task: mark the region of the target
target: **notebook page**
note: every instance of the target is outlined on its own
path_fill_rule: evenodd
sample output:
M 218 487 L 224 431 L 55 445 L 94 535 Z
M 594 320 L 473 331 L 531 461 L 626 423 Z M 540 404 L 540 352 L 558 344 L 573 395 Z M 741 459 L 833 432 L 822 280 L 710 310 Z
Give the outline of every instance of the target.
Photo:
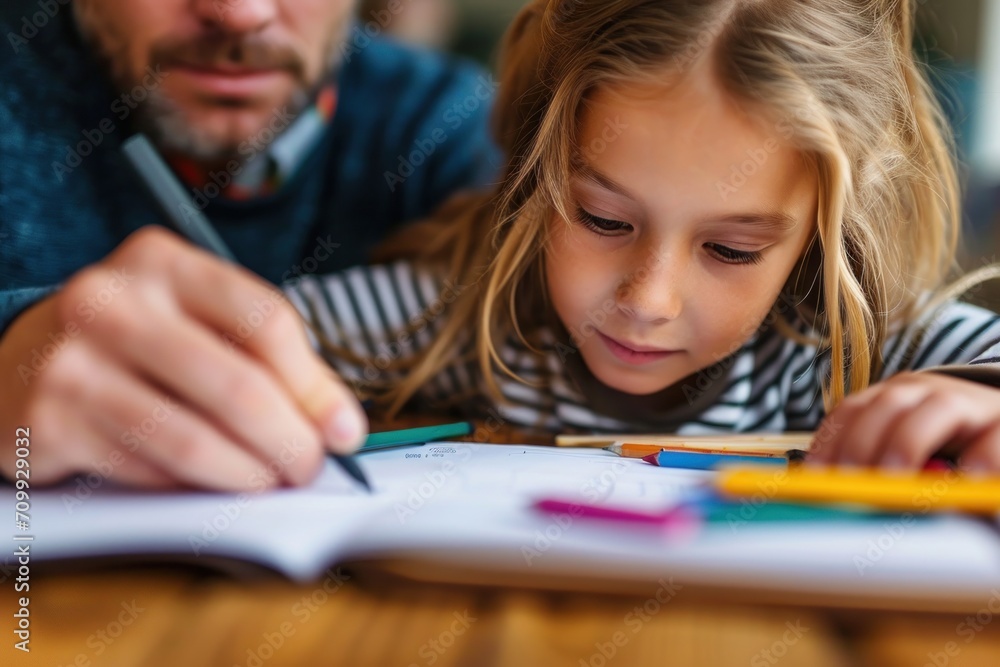
M 431 564 L 445 581 L 478 569 L 481 582 L 510 583 L 528 575 L 546 584 L 570 577 L 616 582 L 633 589 L 669 576 L 687 585 L 847 597 L 859 600 L 891 600 L 927 603 L 963 600 L 974 606 L 1000 584 L 1000 531 L 985 522 L 957 515 L 815 522 L 757 523 L 744 521 L 737 511 L 729 522 L 707 526 L 693 539 L 679 541 L 654 530 L 542 514 L 531 510 L 532 501 L 545 497 L 594 502 L 643 509 L 667 509 L 685 491 L 713 473 L 660 469 L 638 461 L 618 459 L 600 451 L 510 447 L 504 449 L 442 444 L 436 454 L 426 447 L 419 458 L 400 460 L 401 450 L 363 459 L 371 475 L 392 485 L 397 496 L 392 515 L 381 515 L 378 524 L 366 526 L 366 539 L 351 544 L 354 558 L 397 557 Z
M 43 561 L 116 555 L 173 556 L 187 560 L 202 558 L 233 558 L 265 565 L 294 579 L 310 580 L 334 563 L 359 526 L 385 510 L 386 498 L 370 496 L 357 489 L 338 467 L 329 461 L 315 484 L 306 489 L 240 495 L 201 493 L 148 493 L 102 485 L 87 496 L 76 483 L 32 494 L 33 554 Z

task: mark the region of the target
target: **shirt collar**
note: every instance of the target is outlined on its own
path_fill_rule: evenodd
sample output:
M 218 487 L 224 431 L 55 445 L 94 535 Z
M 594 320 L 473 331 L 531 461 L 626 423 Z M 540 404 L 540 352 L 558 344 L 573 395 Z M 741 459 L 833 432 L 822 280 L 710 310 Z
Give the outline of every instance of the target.
M 291 180 L 321 140 L 335 113 L 337 104 L 337 87 L 332 81 L 321 89 L 312 104 L 302 111 L 296 119 L 267 146 L 242 165 L 238 172 L 231 176 L 230 183 L 221 189 L 221 197 L 232 200 L 246 200 L 273 194 L 285 183 Z M 199 188 L 219 179 L 211 179 L 212 175 L 195 162 L 185 157 L 172 156 L 168 160 L 188 186 Z

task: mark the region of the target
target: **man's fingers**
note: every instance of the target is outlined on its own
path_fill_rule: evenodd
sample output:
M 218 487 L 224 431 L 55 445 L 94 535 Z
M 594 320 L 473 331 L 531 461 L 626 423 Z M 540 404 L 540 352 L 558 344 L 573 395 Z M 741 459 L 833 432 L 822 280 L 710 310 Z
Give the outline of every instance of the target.
M 32 448 L 32 482 L 45 485 L 58 482 L 78 472 L 86 474 L 96 470 L 94 464 L 101 460 L 101 452 L 107 449 L 104 436 L 82 412 L 79 406 L 57 394 L 49 394 L 39 399 L 34 409 L 34 415 L 29 422 L 37 425 L 32 428 L 34 444 Z
M 312 349 L 305 334 L 304 323 L 279 289 L 202 253 L 193 253 L 171 268 L 181 308 L 213 330 L 225 332 L 229 345 L 257 359 L 268 368 L 334 450 L 346 453 L 359 446 L 367 431 L 367 420 L 357 399 Z M 213 285 L 213 289 L 207 290 L 204 285 Z
M 251 357 L 228 350 L 219 338 L 196 322 L 157 306 L 134 302 L 129 310 L 107 315 L 100 320 L 98 335 L 104 340 L 117 342 L 106 353 L 116 355 L 124 363 L 165 389 L 169 396 L 175 396 L 220 431 L 220 436 L 247 448 L 248 454 L 262 461 L 284 460 L 283 474 L 291 483 L 302 484 L 314 478 L 321 466 L 322 451 L 319 433 L 275 378 Z M 103 405 L 114 405 L 119 392 L 110 392 L 101 399 Z M 160 411 L 174 409 L 160 396 Z M 146 410 L 153 410 L 157 405 L 145 396 Z M 132 416 L 141 420 L 148 418 L 149 414 Z
M 75 412 L 92 415 L 90 423 L 99 427 L 102 444 L 97 450 L 111 456 L 111 449 L 117 449 L 123 458 L 139 457 L 181 484 L 230 491 L 243 491 L 258 485 L 268 459 L 255 455 L 169 394 L 157 391 L 143 378 L 133 374 L 98 350 L 80 345 L 66 351 L 52 363 L 61 365 L 61 378 L 53 386 Z M 119 459 L 105 461 L 88 451 L 88 461 L 74 461 L 74 470 L 85 470 L 106 464 L 114 466 Z
M 154 489 L 167 489 L 180 487 L 181 483 L 174 477 L 130 451 L 129 447 L 121 445 L 121 428 L 106 416 L 99 416 L 88 410 L 90 414 L 84 417 L 88 422 L 96 437 L 101 439 L 103 446 L 95 455 L 89 466 L 98 474 L 116 484 Z

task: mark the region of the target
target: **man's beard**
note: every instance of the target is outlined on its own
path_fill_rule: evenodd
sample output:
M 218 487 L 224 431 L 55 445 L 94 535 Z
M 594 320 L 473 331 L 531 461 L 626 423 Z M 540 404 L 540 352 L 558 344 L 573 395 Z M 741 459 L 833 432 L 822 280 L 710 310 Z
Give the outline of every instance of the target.
M 279 69 L 288 72 L 297 84 L 288 100 L 275 109 L 295 118 L 310 104 L 319 89 L 330 79 L 340 63 L 340 45 L 346 34 L 346 24 L 332 34 L 326 49 L 327 57 L 324 69 L 314 81 L 308 81 L 303 57 L 291 46 L 264 40 L 253 34 L 229 35 L 218 32 L 207 32 L 183 40 L 169 39 L 154 43 L 150 49 L 149 65 L 155 69 L 179 64 L 207 67 L 223 64 L 258 69 Z M 200 162 L 216 162 L 239 158 L 239 147 L 254 135 L 234 136 L 233 132 L 196 126 L 176 103 L 157 86 L 147 90 L 147 98 L 134 108 L 131 121 L 136 129 L 147 134 L 161 150 L 182 155 Z M 128 38 L 109 29 L 92 3 L 79 1 L 73 3 L 77 24 L 82 35 L 105 64 L 113 85 L 120 94 L 139 86 L 145 71 L 137 75 L 130 68 Z M 266 125 L 266 118 L 257 132 L 262 131 Z M 226 101 L 220 100 L 216 103 L 222 108 Z M 233 108 L 240 106 L 233 100 Z
M 146 134 L 155 145 L 165 152 L 183 155 L 197 162 L 208 163 L 221 162 L 233 159 L 241 159 L 240 147 L 246 144 L 253 136 L 234 137 L 232 132 L 205 129 L 191 123 L 182 109 L 158 89 L 151 90 L 146 100 L 135 109 L 133 121 L 136 129 Z M 308 90 L 300 87 L 293 92 L 288 104 L 276 110 L 287 108 L 287 116 L 295 118 L 307 107 L 315 96 L 317 85 Z M 263 132 L 266 125 L 257 132 Z M 251 142 L 258 145 L 262 142 Z

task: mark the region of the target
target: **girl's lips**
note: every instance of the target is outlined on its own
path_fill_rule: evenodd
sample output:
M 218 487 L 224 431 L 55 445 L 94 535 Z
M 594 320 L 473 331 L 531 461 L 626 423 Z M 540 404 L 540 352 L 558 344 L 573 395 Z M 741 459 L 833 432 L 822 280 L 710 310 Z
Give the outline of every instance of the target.
M 633 365 L 642 365 L 658 361 L 678 353 L 672 350 L 662 350 L 644 347 L 636 349 L 598 332 L 599 337 L 612 354 L 621 361 Z

